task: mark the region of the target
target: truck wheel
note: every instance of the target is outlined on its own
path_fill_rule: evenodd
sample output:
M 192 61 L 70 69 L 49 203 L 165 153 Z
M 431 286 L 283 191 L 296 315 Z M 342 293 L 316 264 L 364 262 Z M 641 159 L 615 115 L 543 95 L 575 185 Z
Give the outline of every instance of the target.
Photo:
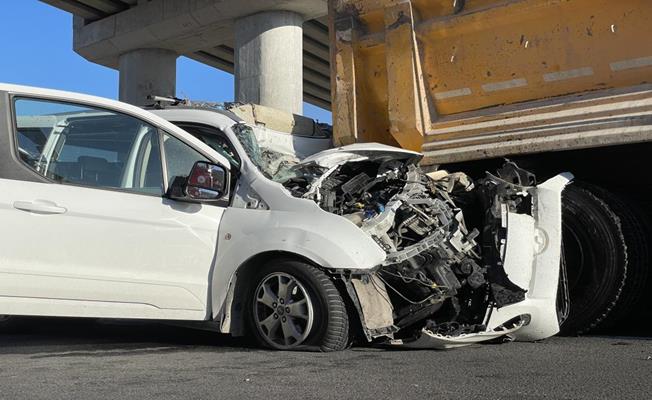
M 648 269 L 650 261 L 650 253 L 647 236 L 649 228 L 646 222 L 647 218 L 644 214 L 635 204 L 631 204 L 619 196 L 597 186 L 582 183 L 583 187 L 604 201 L 620 220 L 626 246 L 627 260 L 627 273 L 623 290 L 617 303 L 599 326 L 606 329 L 611 328 L 620 322 L 625 322 L 631 316 L 637 319 L 632 321 L 638 322 L 638 314 L 644 310 L 645 293 L 649 274 Z
M 568 317 L 561 326 L 561 333 L 568 335 L 585 333 L 593 329 L 603 321 L 618 301 L 625 283 L 627 272 L 626 246 L 620 220 L 607 204 L 589 191 L 575 184 L 567 186 L 563 193 L 562 235 L 570 296 L 570 309 Z
M 12 329 L 15 321 L 15 318 L 11 316 L 5 315 L 0 315 L 0 333 L 4 333 L 11 332 Z
M 317 346 L 322 351 L 337 351 L 345 349 L 349 342 L 349 320 L 344 301 L 333 283 L 325 273 L 309 264 L 293 260 L 277 260 L 268 263 L 255 275 L 248 298 L 248 304 L 252 312 L 248 313 L 249 329 L 259 344 L 267 347 L 280 350 L 296 349 L 301 346 Z

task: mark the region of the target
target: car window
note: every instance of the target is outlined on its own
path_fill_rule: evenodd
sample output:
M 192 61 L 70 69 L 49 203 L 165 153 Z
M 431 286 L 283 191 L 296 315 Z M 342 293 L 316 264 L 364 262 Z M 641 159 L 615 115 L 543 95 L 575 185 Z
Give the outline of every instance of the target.
M 186 178 L 190 173 L 195 163 L 199 161 L 208 161 L 205 156 L 175 137 L 164 133 L 163 138 L 163 142 L 168 180 L 171 183 L 178 177 Z
M 132 116 L 103 109 L 63 102 L 22 98 L 16 98 L 15 103 L 16 139 L 19 156 L 28 166 L 44 176 L 59 183 L 68 183 L 99 188 L 120 189 L 149 194 L 163 194 L 163 178 L 158 129 Z
M 222 131 L 213 127 L 202 125 L 177 122 L 172 122 L 176 125 L 188 132 L 212 148 L 221 155 L 225 157 L 236 169 L 240 167 L 240 159 L 231 143 Z

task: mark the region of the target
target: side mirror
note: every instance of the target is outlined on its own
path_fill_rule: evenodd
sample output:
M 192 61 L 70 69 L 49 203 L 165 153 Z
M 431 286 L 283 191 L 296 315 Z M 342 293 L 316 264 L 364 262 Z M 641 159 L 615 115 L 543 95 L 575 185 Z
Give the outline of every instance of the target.
M 167 196 L 175 200 L 196 202 L 215 201 L 219 200 L 228 194 L 228 190 L 229 186 L 228 182 L 229 178 L 228 171 L 223 167 L 219 165 L 201 161 L 196 162 L 187 178 L 176 177 L 172 183 Z

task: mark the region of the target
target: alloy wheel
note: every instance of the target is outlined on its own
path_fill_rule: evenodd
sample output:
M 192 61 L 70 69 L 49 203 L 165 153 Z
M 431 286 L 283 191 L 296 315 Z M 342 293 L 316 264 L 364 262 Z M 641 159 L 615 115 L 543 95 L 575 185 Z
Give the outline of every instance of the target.
M 267 343 L 276 349 L 288 349 L 298 346 L 306 340 L 310 333 L 314 320 L 314 311 L 312 302 L 309 294 L 305 287 L 292 275 L 282 272 L 275 272 L 266 276 L 259 284 L 256 289 L 253 305 L 254 321 L 259 332 Z

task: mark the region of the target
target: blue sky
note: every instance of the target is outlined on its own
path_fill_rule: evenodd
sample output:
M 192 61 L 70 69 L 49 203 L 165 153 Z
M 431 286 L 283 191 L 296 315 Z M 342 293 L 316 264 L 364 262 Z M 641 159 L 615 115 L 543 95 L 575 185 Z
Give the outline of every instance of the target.
M 72 50 L 72 18 L 70 14 L 35 0 L 0 0 L 3 32 L 5 37 L 0 42 L 0 82 L 11 83 L 79 92 L 116 99 L 118 95 L 118 71 L 89 62 Z M 232 75 L 181 56 L 177 62 L 177 93 L 179 97 L 212 101 L 233 101 L 234 97 Z M 303 113 L 324 122 L 331 122 L 331 113 L 305 103 Z

